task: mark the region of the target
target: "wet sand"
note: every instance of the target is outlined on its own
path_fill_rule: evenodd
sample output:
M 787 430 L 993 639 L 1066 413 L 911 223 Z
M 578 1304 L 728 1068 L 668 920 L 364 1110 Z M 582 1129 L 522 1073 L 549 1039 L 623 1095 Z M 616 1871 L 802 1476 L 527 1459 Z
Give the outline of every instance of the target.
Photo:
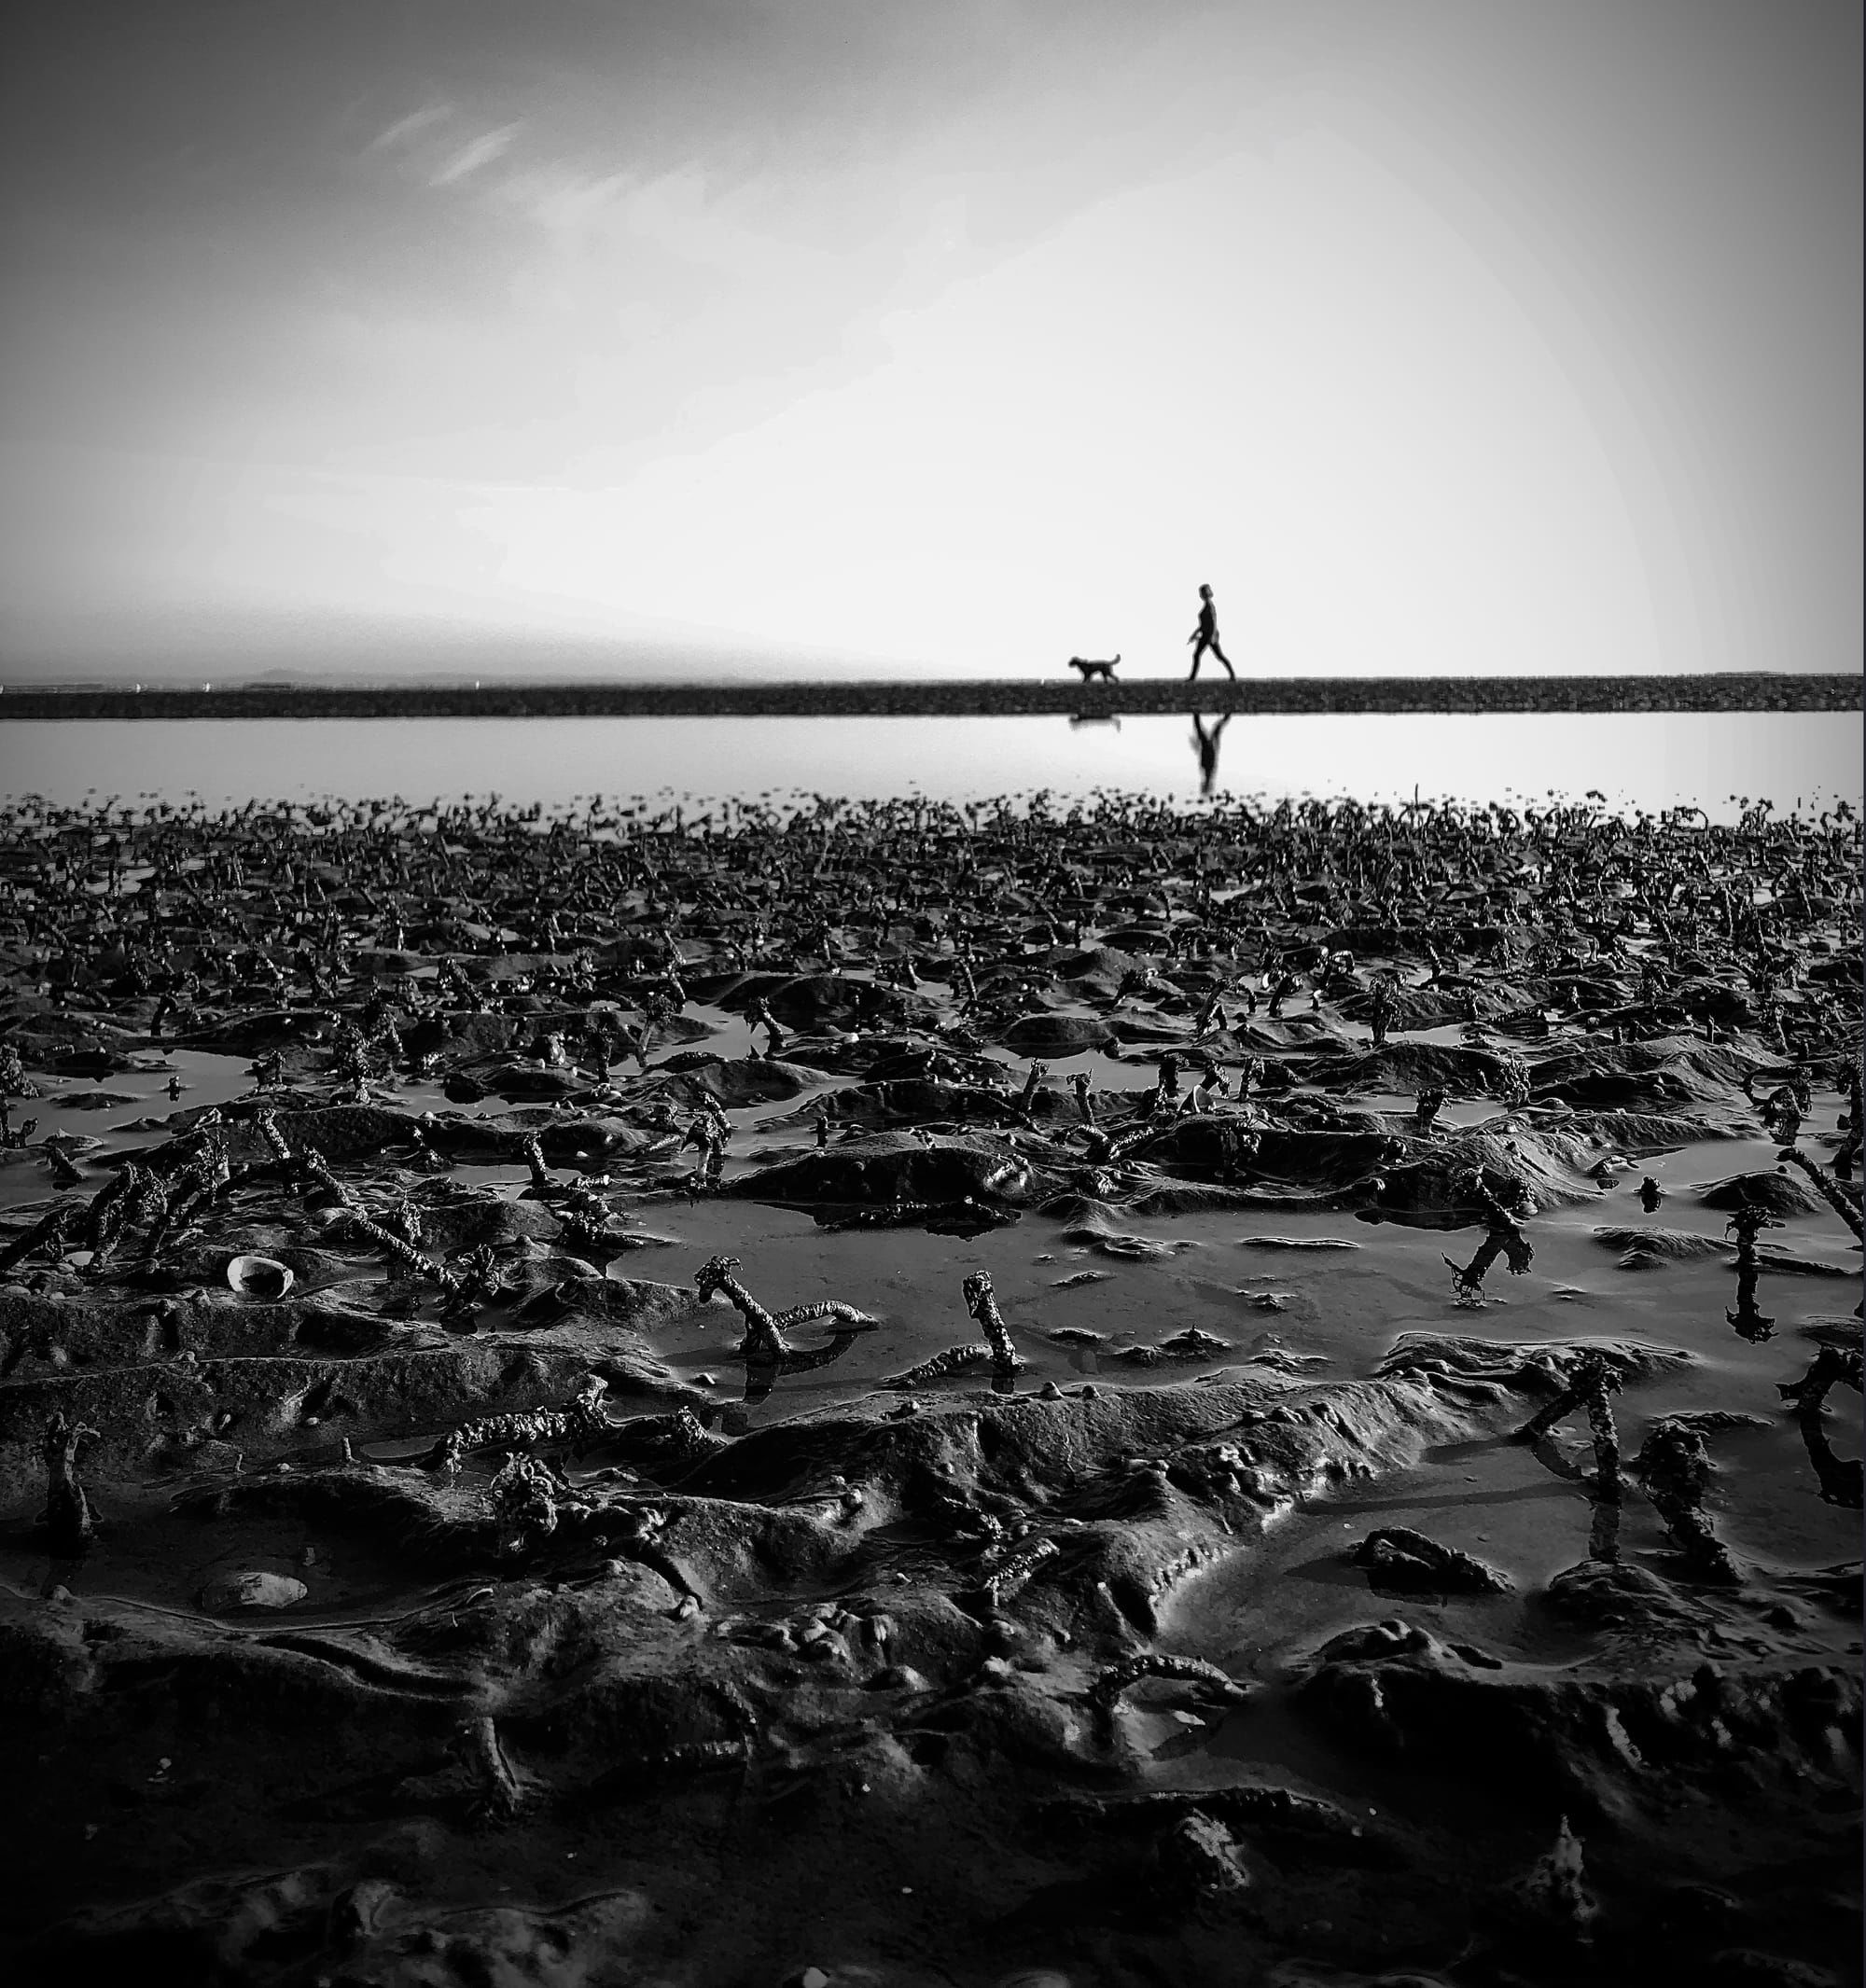
M 704 1982 L 929 1983 L 1820 1981 L 1856 1977 L 1859 1885 L 1859 819 L 1614 820 L 1592 809 L 1171 808 L 1111 799 L 1086 811 L 863 803 L 531 814 L 398 807 L 13 811 L 1 854 L 0 1636 L 13 1785 L 1 1953 L 30 1981 Z

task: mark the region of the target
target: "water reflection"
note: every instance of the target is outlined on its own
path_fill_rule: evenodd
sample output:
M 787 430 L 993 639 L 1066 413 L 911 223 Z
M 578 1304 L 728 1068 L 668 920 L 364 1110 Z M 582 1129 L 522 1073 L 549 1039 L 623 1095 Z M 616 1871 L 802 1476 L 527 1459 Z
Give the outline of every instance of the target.
M 749 1408 L 766 1400 L 779 1378 L 821 1369 L 842 1356 L 870 1326 L 838 1328 L 825 1346 L 809 1349 L 790 1349 L 773 1357 L 746 1356 L 744 1404 Z
M 1615 810 L 1700 804 L 1713 820 L 1735 821 L 1741 796 L 1770 795 L 1783 811 L 1861 799 L 1857 727 L 1820 714 L 1244 716 L 1198 724 L 1189 755 L 1183 717 L 1142 716 L 1103 721 L 1088 703 L 1074 717 L 701 718 L 12 722 L 0 729 L 0 790 L 73 802 L 87 794 L 175 798 L 192 791 L 211 804 L 325 796 L 446 798 L 498 792 L 513 803 L 551 806 L 587 796 L 919 795 L 959 802 L 1045 789 L 1064 803 L 1109 789 L 1189 800 L 1216 788 L 1216 736 L 1228 727 L 1228 793 L 1237 797 L 1345 796 L 1400 806 L 1417 796 L 1475 804 L 1597 793 Z
M 1193 718 L 1194 748 L 1198 758 L 1201 776 L 1200 791 L 1203 798 L 1210 798 L 1213 792 L 1218 760 L 1219 744 L 1223 731 L 1232 720 L 1232 714 L 1228 713 L 1219 716 L 1208 732 L 1202 716 L 1195 714 Z
M 1785 1225 L 1761 1206 L 1746 1203 L 1732 1214 L 1725 1232 L 1735 1240 L 1737 1285 L 1735 1311 L 1726 1311 L 1726 1320 L 1740 1336 L 1752 1343 L 1759 1343 L 1772 1337 L 1775 1318 L 1761 1314 L 1755 1302 L 1760 1268 L 1756 1248 L 1757 1236 L 1762 1229 L 1781 1228 Z
M 1807 1372 L 1797 1382 L 1778 1385 L 1778 1393 L 1795 1414 L 1823 1501 L 1859 1510 L 1866 1500 L 1866 1468 L 1859 1458 L 1845 1459 L 1836 1455 L 1825 1426 L 1824 1411 L 1829 1393 L 1839 1383 L 1859 1394 L 1862 1385 L 1862 1360 L 1859 1349 L 1822 1344 Z

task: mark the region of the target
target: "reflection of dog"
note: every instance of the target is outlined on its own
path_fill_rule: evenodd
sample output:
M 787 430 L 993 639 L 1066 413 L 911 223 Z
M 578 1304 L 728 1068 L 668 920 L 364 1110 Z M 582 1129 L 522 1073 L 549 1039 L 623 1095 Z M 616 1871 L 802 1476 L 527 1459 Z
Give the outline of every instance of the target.
M 1069 666 L 1079 672 L 1084 685 L 1098 677 L 1105 682 L 1113 683 L 1115 666 L 1121 661 L 1119 651 L 1112 659 L 1102 660 L 1074 657 L 1069 660 Z

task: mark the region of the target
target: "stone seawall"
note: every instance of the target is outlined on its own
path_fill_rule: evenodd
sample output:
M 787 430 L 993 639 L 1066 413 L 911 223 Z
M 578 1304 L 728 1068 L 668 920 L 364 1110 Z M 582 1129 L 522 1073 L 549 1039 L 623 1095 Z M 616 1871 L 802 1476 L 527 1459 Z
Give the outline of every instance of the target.
M 0 719 L 324 719 L 455 717 L 1079 716 L 1085 717 L 1233 712 L 1261 715 L 1860 711 L 1860 675 L 1745 674 L 1634 676 L 1274 678 L 1208 681 L 1131 681 L 1085 688 L 1072 680 L 698 684 L 562 683 L 403 687 L 257 685 L 221 688 L 26 688 L 0 691 Z

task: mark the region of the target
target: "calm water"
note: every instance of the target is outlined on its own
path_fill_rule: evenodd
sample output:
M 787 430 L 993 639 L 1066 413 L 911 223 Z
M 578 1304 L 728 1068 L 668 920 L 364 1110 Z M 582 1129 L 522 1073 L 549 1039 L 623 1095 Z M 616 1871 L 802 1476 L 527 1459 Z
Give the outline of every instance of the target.
M 1087 723 L 1047 717 L 522 719 L 138 722 L 17 721 L 0 724 L 0 793 L 74 802 L 85 796 L 198 796 L 213 804 L 267 799 L 402 797 L 412 801 L 489 795 L 549 807 L 585 796 L 916 795 L 962 802 L 1047 787 L 1065 800 L 1107 788 L 1195 800 L 1203 784 L 1199 743 L 1190 718 L 1145 716 Z M 1741 797 L 1770 797 L 1782 811 L 1862 801 L 1861 726 L 1857 714 L 1565 715 L 1531 716 L 1236 716 L 1219 733 L 1213 793 L 1245 797 L 1353 796 L 1370 803 L 1420 798 L 1477 802 L 1599 793 L 1615 811 L 1697 804 L 1716 818 L 1734 818 Z

